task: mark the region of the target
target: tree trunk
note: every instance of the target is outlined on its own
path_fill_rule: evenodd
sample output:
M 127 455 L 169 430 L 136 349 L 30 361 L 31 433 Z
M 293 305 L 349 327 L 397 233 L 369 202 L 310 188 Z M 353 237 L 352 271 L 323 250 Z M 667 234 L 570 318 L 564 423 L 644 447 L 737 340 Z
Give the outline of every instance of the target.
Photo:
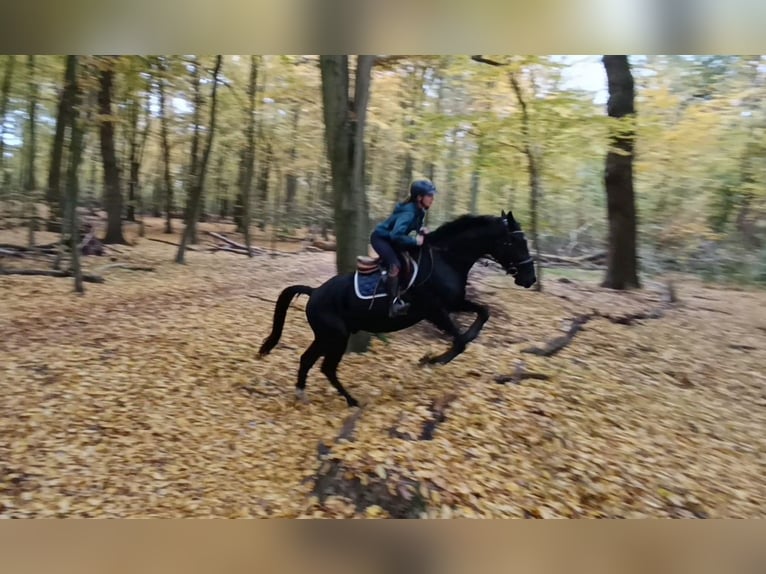
M 56 230 L 55 221 L 62 218 L 62 208 L 61 169 L 64 147 L 64 138 L 66 126 L 70 124 L 71 118 L 72 102 L 74 98 L 76 82 L 76 77 L 74 68 L 76 59 L 68 55 L 66 62 L 63 86 L 59 100 L 55 131 L 52 147 L 48 178 L 48 186 L 46 192 L 46 200 L 49 210 L 49 218 L 47 224 L 48 231 Z
M 612 146 L 607 155 L 604 180 L 606 189 L 609 230 L 609 241 L 607 257 L 607 271 L 602 287 L 623 290 L 641 287 L 638 275 L 637 244 L 637 221 L 633 182 L 634 126 L 613 128 L 611 139 Z M 609 55 L 602 57 L 608 79 L 609 97 L 607 105 L 608 115 L 612 118 L 626 118 L 632 122 L 635 114 L 634 105 L 634 83 L 627 56 L 623 55 Z
M 248 256 L 252 257 L 251 246 L 250 224 L 251 212 L 251 202 L 250 202 L 255 165 L 255 100 L 257 89 L 258 61 L 255 55 L 251 56 L 250 79 L 248 87 L 248 114 L 246 134 L 247 146 L 245 154 L 245 161 L 241 192 L 242 202 L 242 225 Z
M 298 137 L 298 131 L 300 115 L 300 103 L 297 103 L 293 111 L 292 143 L 289 155 L 289 167 L 285 182 L 285 199 L 284 206 L 285 224 L 290 227 L 294 226 L 295 216 L 295 201 L 297 190 L 297 177 L 295 171 L 295 167 L 297 159 L 297 150 L 296 141 Z
M 320 56 L 323 105 L 327 153 L 331 168 L 336 232 L 336 265 L 339 273 L 352 272 L 355 268 L 357 255 L 367 253 L 369 225 L 364 185 L 364 132 L 372 64 L 375 58 L 371 56 L 358 56 L 354 100 L 348 99 L 349 75 L 348 56 Z M 369 344 L 369 334 L 360 333 L 352 336 L 347 349 L 351 352 L 364 352 Z
M 34 234 L 37 221 L 36 197 L 34 197 L 36 190 L 36 169 L 35 162 L 37 153 L 36 132 L 36 115 L 38 99 L 38 83 L 35 76 L 35 55 L 29 55 L 27 60 L 28 86 L 28 119 L 26 132 L 28 137 L 24 143 L 25 155 L 24 180 L 23 187 L 25 191 L 25 199 L 28 203 L 28 241 L 30 246 L 34 246 Z
M 163 56 L 159 60 L 160 77 L 158 81 L 159 102 L 160 106 L 161 138 L 163 161 L 163 179 L 165 190 L 165 203 L 166 219 L 164 232 L 167 234 L 173 233 L 172 222 L 172 215 L 174 207 L 173 196 L 173 186 L 170 173 L 170 148 L 168 138 L 168 121 L 166 103 L 167 62 Z
M 139 134 L 138 126 L 139 120 L 139 111 L 141 107 L 139 95 L 134 88 L 130 95 L 131 99 L 129 106 L 130 132 L 129 151 L 129 172 L 128 193 L 127 220 L 132 222 L 136 221 L 135 215 L 138 202 L 139 186 L 139 177 L 142 160 L 143 151 L 148 134 L 150 122 L 149 97 L 147 99 L 145 123 L 143 132 Z
M 542 283 L 541 248 L 538 233 L 538 219 L 540 188 L 540 181 L 538 161 L 539 155 L 532 144 L 530 134 L 530 122 L 527 103 L 516 75 L 512 71 L 508 77 L 521 109 L 521 119 L 522 123 L 521 130 L 523 143 L 522 148 L 527 161 L 530 192 L 530 232 L 536 252 L 536 273 L 537 281 L 535 285 L 535 290 L 542 291 Z
M 192 62 L 192 70 L 191 68 L 194 106 L 193 119 L 193 135 L 191 145 L 191 154 L 188 175 L 186 182 L 187 199 L 184 216 L 184 220 L 186 227 L 184 233 L 184 238 L 188 229 L 191 244 L 197 243 L 196 227 L 197 217 L 191 213 L 196 211 L 191 204 L 195 201 L 202 201 L 201 197 L 195 200 L 192 199 L 195 192 L 195 188 L 198 176 L 198 157 L 199 139 L 200 119 L 202 103 L 199 74 L 199 63 L 195 57 Z
M 114 71 L 110 62 L 107 67 L 100 72 L 100 88 L 98 96 L 99 112 L 101 116 L 100 127 L 100 140 L 106 192 L 107 229 L 103 242 L 107 244 L 126 244 L 122 229 L 123 201 L 120 185 L 120 172 L 115 150 L 114 121 L 111 111 L 112 92 Z
M 261 231 L 265 230 L 266 224 L 266 211 L 268 203 L 268 195 L 270 171 L 274 155 L 272 146 L 270 140 L 266 144 L 265 152 L 259 173 L 257 186 L 258 196 L 258 201 L 260 208 L 260 215 L 259 224 Z
M 186 247 L 191 241 L 196 226 L 194 225 L 199 215 L 205 176 L 214 137 L 216 116 L 218 79 L 222 61 L 222 55 L 217 55 L 212 80 L 210 120 L 207 132 L 207 138 L 201 159 L 198 166 L 198 173 L 191 190 L 190 207 L 188 215 L 188 220 L 176 258 L 176 263 L 183 264 Z
M 24 143 L 25 151 L 25 156 L 24 179 L 23 187 L 26 192 L 33 192 L 36 188 L 36 175 L 35 170 L 36 148 L 36 116 L 38 88 L 38 84 L 35 77 L 35 55 L 29 55 L 27 61 L 28 85 L 28 115 L 27 130 L 28 140 Z
M 15 55 L 6 56 L 5 70 L 2 83 L 0 90 L 0 186 L 5 181 L 4 174 L 4 131 L 4 126 L 8 103 L 10 96 L 10 91 L 15 65 Z
M 478 199 L 480 187 L 480 177 L 481 161 L 483 150 L 483 140 L 482 136 L 479 136 L 478 148 L 474 160 L 474 165 L 471 177 L 471 188 L 469 212 L 472 214 L 478 214 Z
M 73 105 L 71 113 L 69 159 L 66 182 L 66 206 L 69 224 L 70 249 L 71 253 L 71 271 L 74 278 L 74 291 L 80 294 L 84 293 L 83 277 L 80 262 L 80 242 L 79 225 L 77 215 L 77 208 L 79 187 L 78 172 L 81 161 L 83 146 L 83 127 L 79 117 L 80 91 L 75 82 L 73 97 Z M 76 56 L 67 56 L 74 60 L 71 68 L 76 69 Z

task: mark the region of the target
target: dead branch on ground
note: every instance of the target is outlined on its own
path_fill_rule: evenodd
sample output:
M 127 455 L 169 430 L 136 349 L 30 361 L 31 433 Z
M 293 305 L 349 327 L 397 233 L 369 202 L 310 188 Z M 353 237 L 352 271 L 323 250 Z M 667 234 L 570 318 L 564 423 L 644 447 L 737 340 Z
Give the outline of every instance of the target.
M 11 275 L 34 276 L 63 277 L 72 277 L 73 273 L 69 270 L 40 270 L 20 269 L 14 270 L 4 269 L 0 271 L 0 275 Z M 100 276 L 82 273 L 82 277 L 83 281 L 93 283 L 104 283 L 105 279 Z
M 180 247 L 178 244 L 165 240 L 154 238 L 146 237 L 147 240 L 161 243 L 169 245 L 176 247 Z M 193 251 L 197 251 L 197 249 L 195 249 L 191 246 L 187 246 L 185 250 Z
M 551 377 L 548 374 L 525 371 L 522 363 L 517 363 L 516 367 L 512 375 L 497 375 L 494 379 L 496 383 L 501 384 L 511 383 L 514 384 L 518 384 L 523 380 L 527 379 L 538 380 L 550 380 Z

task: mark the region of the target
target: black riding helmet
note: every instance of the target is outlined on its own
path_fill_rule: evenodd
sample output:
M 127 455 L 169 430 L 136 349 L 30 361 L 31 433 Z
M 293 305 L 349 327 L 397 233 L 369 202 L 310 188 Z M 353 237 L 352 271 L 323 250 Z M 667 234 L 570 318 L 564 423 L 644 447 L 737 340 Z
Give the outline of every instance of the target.
M 437 191 L 433 183 L 428 180 L 424 179 L 422 180 L 417 180 L 412 183 L 410 189 L 410 197 L 413 201 L 416 200 L 418 196 L 423 195 L 435 195 Z

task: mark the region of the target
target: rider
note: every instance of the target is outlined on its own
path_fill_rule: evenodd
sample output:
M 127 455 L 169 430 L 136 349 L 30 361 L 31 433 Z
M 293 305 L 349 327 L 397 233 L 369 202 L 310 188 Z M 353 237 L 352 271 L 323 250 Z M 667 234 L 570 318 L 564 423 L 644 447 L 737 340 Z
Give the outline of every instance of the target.
M 392 214 L 385 220 L 377 225 L 371 235 L 371 245 L 381 258 L 385 266 L 383 273 L 387 272 L 386 288 L 390 299 L 389 312 L 389 317 L 404 314 L 410 305 L 399 298 L 399 278 L 400 264 L 399 251 L 411 247 L 423 245 L 423 236 L 428 230 L 422 226 L 426 212 L 430 207 L 433 201 L 436 189 L 431 181 L 423 179 L 414 181 L 410 186 L 409 199 L 401 203 L 397 204 Z M 414 231 L 418 231 L 418 235 L 413 238 L 409 234 Z

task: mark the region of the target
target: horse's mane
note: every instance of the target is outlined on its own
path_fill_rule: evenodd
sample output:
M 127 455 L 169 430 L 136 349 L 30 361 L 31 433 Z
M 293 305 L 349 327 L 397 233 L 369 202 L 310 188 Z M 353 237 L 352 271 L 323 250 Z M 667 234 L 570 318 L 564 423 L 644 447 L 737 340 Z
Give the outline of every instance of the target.
M 463 241 L 468 239 L 475 233 L 481 232 L 485 233 L 489 228 L 498 226 L 502 221 L 500 217 L 487 215 L 476 215 L 466 214 L 443 224 L 427 235 L 428 243 L 435 245 L 442 245 L 456 240 Z

